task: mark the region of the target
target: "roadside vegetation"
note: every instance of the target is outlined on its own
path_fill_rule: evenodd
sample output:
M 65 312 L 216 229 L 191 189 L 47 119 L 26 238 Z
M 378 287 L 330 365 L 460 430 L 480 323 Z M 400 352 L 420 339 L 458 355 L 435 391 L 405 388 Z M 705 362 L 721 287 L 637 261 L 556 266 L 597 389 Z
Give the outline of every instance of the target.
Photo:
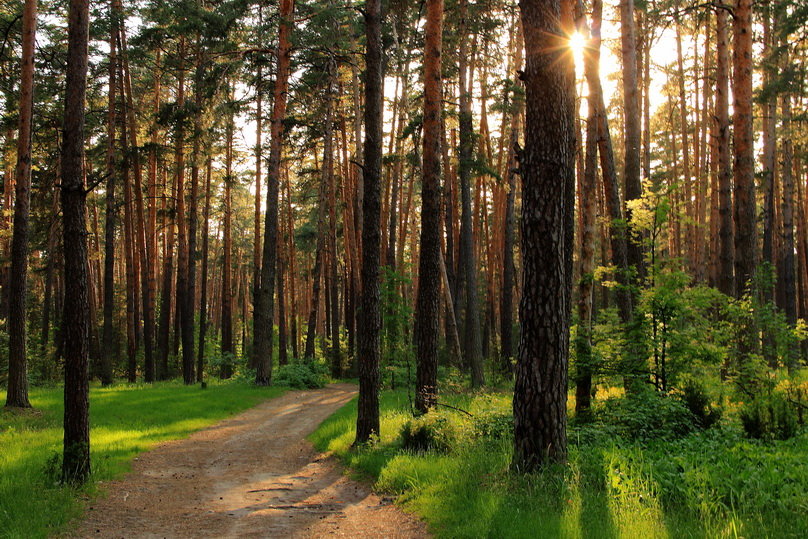
M 705 389 L 694 382 L 668 394 L 649 391 L 638 397 L 625 398 L 622 387 L 601 384 L 589 419 L 572 418 L 569 430 L 569 463 L 549 468 L 535 474 L 523 475 L 511 473 L 512 443 L 511 395 L 506 392 L 444 393 L 442 401 L 471 415 L 444 406 L 424 416 L 412 418 L 412 398 L 406 390 L 384 391 L 381 402 L 381 438 L 374 445 L 353 450 L 356 402 L 351 402 L 322 424 L 309 438 L 320 450 L 333 452 L 357 473 L 373 481 L 377 490 L 396 496 L 403 507 L 422 516 L 438 537 L 800 537 L 808 527 L 808 434 L 798 406 L 787 399 L 806 382 L 783 382 L 766 398 L 747 403 L 721 395 L 718 381 Z M 574 397 L 569 398 L 570 413 L 574 407 Z

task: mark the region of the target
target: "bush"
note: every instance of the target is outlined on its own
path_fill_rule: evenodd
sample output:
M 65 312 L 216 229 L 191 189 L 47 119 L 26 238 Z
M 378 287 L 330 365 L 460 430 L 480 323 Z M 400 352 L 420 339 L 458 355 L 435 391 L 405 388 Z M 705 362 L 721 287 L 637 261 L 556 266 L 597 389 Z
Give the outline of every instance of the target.
M 482 437 L 492 439 L 505 439 L 513 437 L 513 429 L 514 423 L 512 413 L 496 411 L 486 411 L 486 412 L 475 415 L 472 421 L 472 434 L 476 437 Z
M 682 389 L 682 393 L 679 398 L 694 417 L 699 427 L 706 429 L 711 427 L 718 423 L 722 415 L 721 409 L 713 407 L 710 399 L 705 390 L 701 385 L 691 380 L 685 383 Z
M 437 412 L 430 413 L 408 420 L 402 427 L 400 434 L 402 449 L 418 452 L 436 451 L 443 452 L 448 452 L 456 445 L 458 438 L 458 432 L 450 417 Z
M 600 422 L 605 423 L 606 427 L 612 427 L 617 434 L 623 437 L 636 440 L 645 441 L 656 439 L 677 439 L 693 431 L 696 425 L 697 420 L 684 404 L 677 399 L 672 398 L 666 394 L 648 390 L 629 397 L 618 399 L 610 399 L 604 402 L 603 406 L 598 413 Z
M 275 385 L 286 386 L 295 389 L 313 389 L 323 387 L 328 381 L 328 370 L 325 365 L 315 362 L 295 362 L 280 367 L 275 377 Z
M 781 393 L 773 393 L 768 396 L 758 398 L 747 404 L 740 410 L 740 418 L 745 432 L 748 437 L 758 439 L 773 439 L 784 440 L 794 437 L 798 430 L 798 421 L 794 406 L 789 403 Z

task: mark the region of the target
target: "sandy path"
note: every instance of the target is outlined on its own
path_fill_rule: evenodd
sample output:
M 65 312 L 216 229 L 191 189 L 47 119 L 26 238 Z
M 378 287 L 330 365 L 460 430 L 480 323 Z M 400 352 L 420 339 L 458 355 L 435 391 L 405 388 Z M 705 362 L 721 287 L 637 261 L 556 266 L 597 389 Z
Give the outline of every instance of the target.
M 288 393 L 192 435 L 188 439 L 164 443 L 139 457 L 133 464 L 133 471 L 121 480 L 107 483 L 108 496 L 92 503 L 76 533 L 82 537 L 311 537 L 333 536 L 356 537 L 425 537 L 427 533 L 422 522 L 372 493 L 366 485 L 348 479 L 334 459 L 317 453 L 305 437 L 357 392 L 354 385 L 338 384 L 318 390 Z

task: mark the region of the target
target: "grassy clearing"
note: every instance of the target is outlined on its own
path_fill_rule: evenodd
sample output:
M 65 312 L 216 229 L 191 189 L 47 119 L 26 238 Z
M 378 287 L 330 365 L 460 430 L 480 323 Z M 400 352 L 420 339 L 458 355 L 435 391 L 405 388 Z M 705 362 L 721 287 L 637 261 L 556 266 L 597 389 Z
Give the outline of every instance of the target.
M 205 391 L 194 385 L 187 387 L 178 382 L 168 382 L 151 385 L 119 385 L 108 388 L 92 387 L 90 398 L 92 464 L 94 481 L 103 481 L 116 477 L 129 470 L 132 458 L 161 441 L 186 437 L 191 433 L 284 392 L 282 388 L 257 388 L 245 382 L 220 383 L 212 379 Z M 81 514 L 84 499 L 99 493 L 98 484 L 91 484 L 78 491 L 57 485 L 55 479 L 58 475 L 58 456 L 61 450 L 62 436 L 63 392 L 61 388 L 49 389 L 36 388 L 30 392 L 34 411 L 12 412 L 0 407 L 0 537 L 20 538 L 43 537 L 65 529 L 71 519 Z M 0 402 L 5 402 L 5 393 L 0 390 Z
M 787 441 L 763 442 L 744 439 L 735 423 L 668 441 L 632 442 L 618 436 L 571 428 L 569 465 L 526 478 L 508 473 L 512 442 L 496 425 L 509 411 L 510 395 L 444 396 L 445 401 L 473 412 L 474 420 L 452 412 L 438 412 L 450 439 L 448 451 L 417 453 L 402 450 L 399 432 L 410 416 L 406 392 L 385 392 L 382 398 L 382 439 L 374 448 L 357 451 L 349 449 L 354 437 L 356 402 L 349 403 L 320 426 L 309 438 L 321 450 L 332 450 L 359 474 L 371 479 L 379 490 L 397 495 L 405 508 L 423 516 L 438 537 L 803 537 L 808 523 L 808 432 Z

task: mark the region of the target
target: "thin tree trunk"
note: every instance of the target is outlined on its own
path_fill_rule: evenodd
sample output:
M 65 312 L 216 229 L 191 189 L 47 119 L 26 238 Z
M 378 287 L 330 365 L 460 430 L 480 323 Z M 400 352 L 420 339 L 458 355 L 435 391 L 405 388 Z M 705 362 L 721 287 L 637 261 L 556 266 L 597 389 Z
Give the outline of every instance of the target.
M 294 0 L 281 0 L 279 7 L 279 26 L 276 75 L 273 96 L 273 108 L 271 120 L 270 153 L 267 175 L 268 190 L 267 195 L 260 286 L 254 307 L 254 343 L 253 348 L 254 362 L 257 366 L 256 375 L 256 385 L 266 385 L 270 383 L 272 374 L 272 337 L 273 303 L 278 226 L 278 201 L 284 128 L 283 124 L 286 114 L 288 80 L 290 69 L 292 16 L 294 8 Z
M 725 9 L 718 9 L 716 17 L 717 23 L 716 50 L 717 54 L 716 73 L 716 90 L 715 111 L 718 183 L 719 193 L 719 260 L 718 285 L 719 290 L 730 297 L 735 294 L 734 265 L 734 239 L 731 160 L 730 150 L 729 89 L 729 55 L 728 32 L 728 15 Z
M 196 375 L 197 382 L 203 383 L 204 378 L 204 364 L 206 337 L 208 325 L 208 276 L 209 254 L 209 228 L 211 200 L 212 158 L 208 156 L 206 163 L 205 198 L 202 226 L 201 279 L 200 317 L 199 338 Z
M 100 373 L 102 385 L 110 385 L 113 380 L 112 360 L 115 354 L 113 322 L 115 302 L 114 297 L 115 238 L 117 222 L 117 208 L 115 198 L 116 176 L 116 157 L 115 146 L 116 138 L 117 62 L 116 43 L 117 27 L 118 23 L 112 9 L 110 20 L 112 28 L 110 34 L 108 110 L 107 119 L 107 144 L 106 167 L 107 178 L 106 193 L 105 240 L 103 303 L 103 316 L 102 357 Z
M 31 137 L 32 133 L 34 54 L 37 11 L 37 0 L 26 0 L 24 5 L 22 27 L 22 46 L 18 140 L 17 145 L 17 162 L 14 174 L 15 178 L 16 201 L 14 207 L 14 219 L 11 252 L 11 266 L 8 301 L 9 372 L 7 391 L 6 407 L 29 408 L 27 369 L 27 336 L 26 313 L 27 279 L 30 223 L 29 219 L 30 205 L 31 169 Z

